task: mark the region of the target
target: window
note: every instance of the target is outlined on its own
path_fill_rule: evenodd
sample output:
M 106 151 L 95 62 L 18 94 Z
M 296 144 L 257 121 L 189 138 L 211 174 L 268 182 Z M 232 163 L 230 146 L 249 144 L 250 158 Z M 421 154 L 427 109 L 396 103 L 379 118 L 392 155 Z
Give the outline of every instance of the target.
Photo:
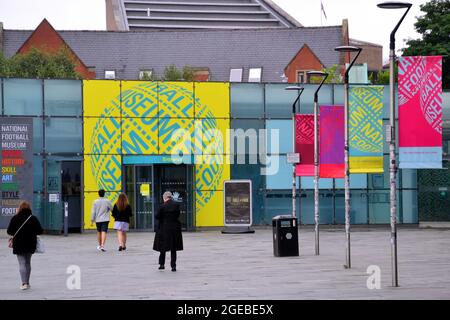
M 231 69 L 230 72 L 230 82 L 242 82 L 242 78 L 243 70 L 242 68 L 238 69 Z
M 150 80 L 152 79 L 152 75 L 153 71 L 152 69 L 144 69 L 139 71 L 139 80 Z
M 308 82 L 307 71 L 303 70 L 299 70 L 301 71 L 297 71 L 297 82 L 300 83 L 306 83 Z
M 262 68 L 250 68 L 249 73 L 248 83 L 249 82 L 261 82 Z
M 116 78 L 115 73 L 115 71 L 113 70 L 105 70 L 105 79 L 114 79 Z

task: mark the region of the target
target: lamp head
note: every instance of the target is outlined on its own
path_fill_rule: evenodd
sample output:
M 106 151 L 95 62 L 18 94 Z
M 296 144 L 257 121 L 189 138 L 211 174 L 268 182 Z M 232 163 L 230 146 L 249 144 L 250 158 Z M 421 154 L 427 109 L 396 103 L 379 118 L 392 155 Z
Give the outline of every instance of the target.
M 327 73 L 320 71 L 308 71 L 307 74 L 308 76 L 313 77 L 324 77 L 328 75 Z
M 362 50 L 363 49 L 358 47 L 352 46 L 339 46 L 334 49 L 334 50 L 340 52 L 344 53 L 351 52 L 358 52 Z
M 305 88 L 298 86 L 288 86 L 290 87 L 286 87 L 285 90 L 302 90 Z
M 403 2 L 391 1 L 387 1 L 389 2 L 384 2 L 376 5 L 379 6 L 377 7 L 384 9 L 398 9 L 409 8 L 413 5 L 411 3 Z

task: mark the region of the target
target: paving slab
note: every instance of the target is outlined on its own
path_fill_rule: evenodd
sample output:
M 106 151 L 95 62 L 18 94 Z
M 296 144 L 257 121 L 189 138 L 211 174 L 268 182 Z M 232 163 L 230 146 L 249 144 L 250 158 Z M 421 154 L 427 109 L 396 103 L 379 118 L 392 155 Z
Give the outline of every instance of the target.
M 310 228 L 300 229 L 299 234 L 300 255 L 296 257 L 273 257 L 272 229 L 268 228 L 256 229 L 255 234 L 221 234 L 220 230 L 213 230 L 183 233 L 185 250 L 178 253 L 177 272 L 171 272 L 168 262 L 170 254 L 166 258 L 166 270 L 158 271 L 158 253 L 152 250 L 154 232 L 129 232 L 126 252 L 118 252 L 115 232 L 109 232 L 106 246 L 107 252 L 96 251 L 96 233 L 71 234 L 67 237 L 51 235 L 42 236 L 48 251 L 44 254 L 34 254 L 32 260 L 31 290 L 19 291 L 20 280 L 17 260 L 7 245 L 7 236 L 4 230 L 0 231 L 0 293 L 0 299 L 99 299 L 202 300 L 227 300 L 232 299 L 243 300 L 364 299 L 450 299 L 450 230 L 426 229 L 399 229 L 398 234 L 399 288 L 391 287 L 390 228 L 377 228 L 352 231 L 352 269 L 345 269 L 345 234 L 343 229 L 322 230 L 320 236 L 320 256 L 314 255 L 314 232 Z M 379 266 L 381 289 L 367 289 L 368 266 Z M 68 289 L 67 280 L 73 280 L 74 274 L 69 272 L 69 266 L 80 267 L 80 289 Z M 69 282 L 69 287 L 73 287 L 75 282 Z

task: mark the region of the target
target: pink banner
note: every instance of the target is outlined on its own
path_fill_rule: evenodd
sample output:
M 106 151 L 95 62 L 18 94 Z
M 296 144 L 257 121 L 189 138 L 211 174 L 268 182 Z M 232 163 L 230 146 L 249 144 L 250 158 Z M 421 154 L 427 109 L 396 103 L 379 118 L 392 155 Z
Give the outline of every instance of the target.
M 320 131 L 320 148 L 319 175 L 323 178 L 343 178 L 345 173 L 344 160 L 344 106 L 321 106 L 320 109 L 319 127 Z
M 314 176 L 314 115 L 296 115 L 296 153 L 300 153 L 300 164 L 296 165 L 296 176 Z
M 399 83 L 398 94 L 399 116 L 399 152 L 400 168 L 442 168 L 442 57 L 438 56 L 429 56 L 427 57 L 401 57 L 399 60 Z

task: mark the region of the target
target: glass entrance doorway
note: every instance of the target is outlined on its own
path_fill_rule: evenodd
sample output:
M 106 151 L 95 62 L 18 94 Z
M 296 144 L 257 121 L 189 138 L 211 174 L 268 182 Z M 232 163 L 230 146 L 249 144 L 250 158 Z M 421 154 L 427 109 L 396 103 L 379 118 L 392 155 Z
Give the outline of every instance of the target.
M 133 216 L 130 222 L 130 227 L 139 230 L 152 230 L 153 228 L 153 166 L 137 165 L 133 165 L 131 166 L 126 166 L 125 175 L 125 193 L 126 193 L 133 211 Z
M 174 201 L 179 202 L 181 211 L 180 221 L 182 225 L 183 230 L 192 230 L 194 226 L 193 211 L 193 166 L 185 165 L 159 164 L 149 165 L 125 165 L 124 191 L 127 195 L 133 210 L 133 217 L 130 223 L 130 227 L 139 230 L 154 230 L 157 225 L 157 220 L 155 221 L 154 216 L 162 202 L 162 194 L 166 191 L 171 191 L 174 196 Z
M 192 166 L 184 165 L 169 165 L 163 164 L 161 165 L 154 165 L 155 175 L 155 210 L 158 210 L 163 201 L 162 198 L 162 194 L 166 191 L 172 192 L 174 201 L 178 202 L 180 206 L 180 220 L 183 230 L 190 230 L 194 228 L 193 216 L 192 185 L 193 177 Z

